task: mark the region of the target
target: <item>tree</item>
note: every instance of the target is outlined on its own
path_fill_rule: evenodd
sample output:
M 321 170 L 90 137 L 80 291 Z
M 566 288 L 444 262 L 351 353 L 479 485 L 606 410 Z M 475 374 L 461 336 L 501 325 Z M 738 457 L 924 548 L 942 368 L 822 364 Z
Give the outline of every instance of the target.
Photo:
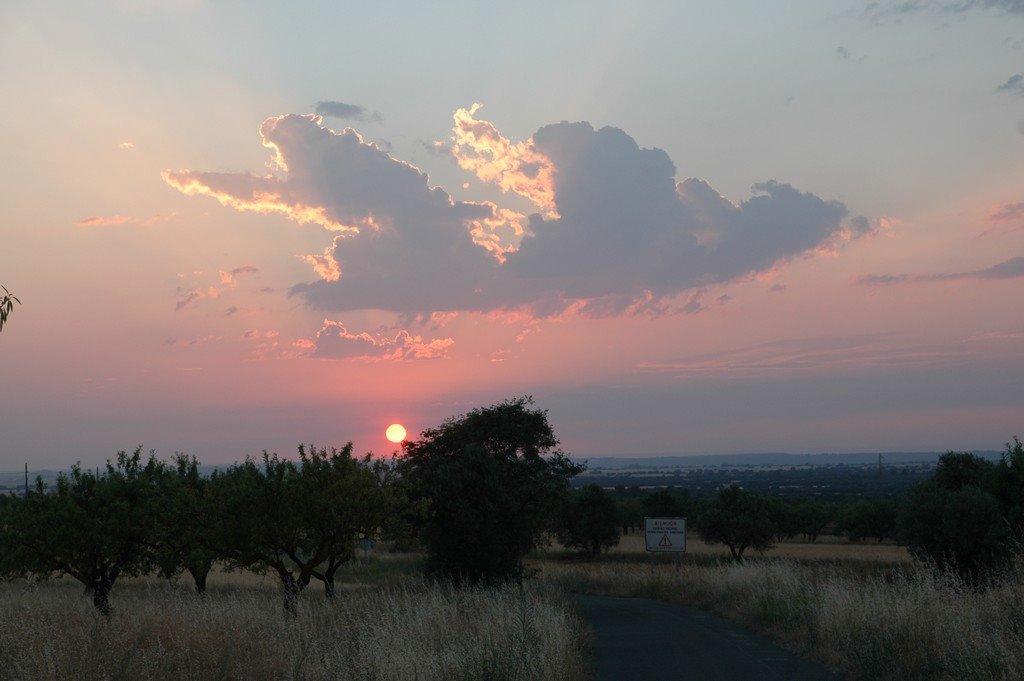
M 775 526 L 775 533 L 776 539 L 780 541 L 791 538 L 800 532 L 800 525 L 798 512 L 796 507 L 791 503 L 783 499 L 771 498 L 766 500 L 772 521 Z
M 985 573 L 1008 560 L 1011 554 L 1009 527 L 1001 515 L 998 503 L 992 495 L 975 485 L 968 485 L 956 490 L 944 488 L 931 479 L 912 490 L 900 520 L 902 534 L 912 555 L 919 560 L 928 560 L 943 568 L 951 569 L 967 579 L 974 580 L 983 578 Z
M 970 485 L 985 489 L 990 480 L 993 468 L 991 463 L 968 452 L 955 452 L 951 451 L 939 457 L 933 477 L 936 484 L 941 488 L 952 491 L 957 491 Z
M 898 509 L 893 502 L 886 500 L 871 501 L 862 499 L 845 506 L 840 510 L 838 522 L 840 527 L 845 530 L 849 539 L 856 542 L 866 538 L 873 537 L 879 542 L 888 537 L 892 537 L 896 530 Z
M 570 478 L 584 469 L 557 450 L 558 442 L 543 410 L 531 409 L 532 398 L 523 396 L 447 419 L 438 427 L 424 431 L 419 439 L 404 442 L 400 472 L 415 502 L 420 499 L 428 504 L 420 529 L 428 556 L 428 572 L 460 581 L 490 585 L 524 578 L 523 559 L 550 527 L 567 493 Z
M 157 563 L 161 577 L 172 578 L 186 570 L 193 579 L 197 594 L 205 595 L 207 578 L 218 555 L 215 539 L 215 529 L 220 516 L 213 504 L 210 480 L 200 474 L 197 459 L 180 454 L 174 458 L 174 468 L 166 471 L 160 482 L 159 509 L 153 542 Z
M 619 515 L 615 501 L 598 484 L 588 484 L 572 495 L 565 503 L 558 531 L 558 539 L 566 547 L 581 550 L 587 557 L 597 557 L 603 550 L 619 544 Z
M 832 510 L 827 504 L 809 500 L 804 500 L 797 503 L 794 508 L 796 514 L 799 531 L 809 542 L 816 542 L 819 535 L 832 520 Z
M 746 549 L 765 550 L 772 547 L 775 530 L 768 505 L 765 500 L 746 491 L 737 485 L 733 485 L 718 490 L 699 518 L 698 530 L 707 544 L 721 543 L 729 547 L 732 557 L 740 562 Z
M 1024 450 L 1016 438 L 1014 447 L 1009 446 L 1000 463 L 995 465 L 970 453 L 950 452 L 941 456 L 931 479 L 911 489 L 899 520 L 900 532 L 910 551 L 916 558 L 930 561 L 941 567 L 951 569 L 970 580 L 983 579 L 986 573 L 1009 561 L 1014 552 L 1014 509 L 1024 502 L 1019 495 L 1024 486 Z
M 1024 542 L 1024 446 L 1018 437 L 1013 437 L 1013 443 L 1007 443 L 1005 451 L 993 470 L 991 490 L 1000 506 L 1001 511 L 1009 524 L 1012 533 L 1019 544 Z
M 0 286 L 4 290 L 4 295 L 0 299 L 0 331 L 2 331 L 4 325 L 13 309 L 15 303 L 20 304 L 20 300 L 16 297 L 12 295 L 6 287 Z
M 324 583 L 327 599 L 334 599 L 336 594 L 334 578 L 338 569 L 353 557 L 357 539 L 372 539 L 387 519 L 388 504 L 386 494 L 390 471 L 383 461 L 373 461 L 368 453 L 362 460 L 352 457 L 352 444 L 348 443 L 341 450 L 299 446 L 297 510 L 305 541 L 294 560 L 303 559 L 312 566 L 311 575 Z
M 383 510 L 377 477 L 368 457 L 360 461 L 353 459 L 350 442 L 340 450 L 300 446 L 300 465 L 264 452 L 262 466 L 251 459 L 212 476 L 215 503 L 222 519 L 216 524 L 216 545 L 230 566 L 260 573 L 270 571 L 278 576 L 283 589 L 285 614 L 293 616 L 297 613 L 297 598 L 314 577 L 323 581 L 329 598 L 334 598 L 334 576 L 338 568 L 353 556 L 355 540 L 361 535 L 371 534 L 382 520 Z
M 688 492 L 684 490 L 674 493 L 667 490 L 660 490 L 647 495 L 640 501 L 644 517 L 686 517 L 692 506 L 692 501 Z
M 110 615 L 109 594 L 120 575 L 139 575 L 150 571 L 155 563 L 151 542 L 156 521 L 158 484 L 165 467 L 151 454 L 146 464 L 141 461 L 141 446 L 131 454 L 119 452 L 115 463 L 108 461 L 104 474 L 83 471 L 77 463 L 67 475 L 59 474 L 54 491 L 49 491 L 38 477 L 35 490 L 24 499 L 13 498 L 8 505 L 6 522 L 0 525 L 0 572 L 9 577 L 31 574 L 43 577 L 63 573 L 81 582 L 92 595 L 93 604 L 101 614 Z

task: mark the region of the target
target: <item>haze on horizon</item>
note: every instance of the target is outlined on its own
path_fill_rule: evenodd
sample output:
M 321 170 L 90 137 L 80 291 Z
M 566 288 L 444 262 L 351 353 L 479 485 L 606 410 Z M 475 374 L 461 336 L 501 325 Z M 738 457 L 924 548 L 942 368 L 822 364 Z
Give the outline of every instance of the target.
M 0 73 L 5 81 L 5 199 L 0 218 L 0 281 L 21 299 L 0 336 L 0 470 L 91 465 L 140 444 L 166 457 L 180 450 L 215 465 L 267 450 L 290 454 L 301 441 L 389 454 L 386 425 L 402 422 L 413 436 L 447 417 L 518 395 L 531 394 L 574 455 L 993 450 L 1024 430 L 1024 295 L 1024 5 L 1016 0 L 713 5 L 703 3 L 527 2 L 496 9 L 469 2 L 359 7 L 159 0 L 38 3 L 16 0 L 0 8 Z

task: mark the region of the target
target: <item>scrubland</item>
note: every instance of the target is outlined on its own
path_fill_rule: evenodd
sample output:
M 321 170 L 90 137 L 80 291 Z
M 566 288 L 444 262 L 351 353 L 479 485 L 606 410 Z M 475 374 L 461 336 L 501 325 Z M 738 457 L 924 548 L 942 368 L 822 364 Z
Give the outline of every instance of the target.
M 626 544 L 595 563 L 540 557 L 534 564 L 546 580 L 572 591 L 672 600 L 705 609 L 740 622 L 768 635 L 791 649 L 821 661 L 848 679 L 936 679 L 1007 680 L 1024 678 L 1024 565 L 1010 569 L 985 589 L 974 588 L 952 575 L 909 562 L 901 547 L 867 544 L 782 544 L 774 550 L 739 563 L 728 560 L 715 549 L 694 542 L 685 558 L 679 587 L 670 557 L 661 555 L 653 569 L 631 537 Z
M 107 619 L 97 613 L 77 583 L 65 580 L 35 584 L 20 582 L 0 584 L 0 678 L 13 680 L 168 680 L 243 679 L 247 680 L 322 679 L 387 681 L 585 679 L 587 671 L 587 630 L 555 588 L 542 582 L 496 590 L 458 589 L 407 578 L 401 586 L 347 588 L 334 603 L 325 602 L 322 591 L 303 594 L 297 618 L 283 618 L 280 595 L 269 582 L 213 578 L 206 597 L 197 597 L 186 582 L 175 584 L 150 580 L 133 580 L 117 585 L 112 598 L 114 613 Z

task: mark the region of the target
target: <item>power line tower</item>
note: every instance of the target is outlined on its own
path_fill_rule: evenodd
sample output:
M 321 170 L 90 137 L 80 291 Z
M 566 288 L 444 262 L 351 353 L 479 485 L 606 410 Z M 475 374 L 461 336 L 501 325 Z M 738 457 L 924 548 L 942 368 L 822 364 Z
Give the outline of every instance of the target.
M 883 458 L 882 454 L 878 454 L 878 467 L 877 472 L 879 481 L 881 481 L 883 473 Z

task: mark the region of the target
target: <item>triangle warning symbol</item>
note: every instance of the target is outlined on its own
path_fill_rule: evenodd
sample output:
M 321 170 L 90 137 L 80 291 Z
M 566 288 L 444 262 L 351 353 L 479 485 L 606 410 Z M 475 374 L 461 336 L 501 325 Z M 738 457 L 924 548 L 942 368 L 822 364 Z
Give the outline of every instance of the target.
M 668 534 L 664 534 L 658 544 L 659 547 L 671 547 L 672 545 L 671 541 Z

